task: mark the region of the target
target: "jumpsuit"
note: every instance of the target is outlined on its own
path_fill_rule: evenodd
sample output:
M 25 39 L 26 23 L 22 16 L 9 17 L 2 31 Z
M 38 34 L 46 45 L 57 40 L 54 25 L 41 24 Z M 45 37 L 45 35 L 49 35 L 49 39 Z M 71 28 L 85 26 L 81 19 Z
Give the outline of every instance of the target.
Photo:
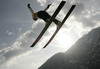
M 45 11 L 41 11 L 37 12 L 37 14 L 39 18 L 44 20 L 45 22 L 49 22 L 47 21 L 52 17 Z M 56 24 L 58 24 L 59 21 L 56 19 L 55 19 L 52 21 Z

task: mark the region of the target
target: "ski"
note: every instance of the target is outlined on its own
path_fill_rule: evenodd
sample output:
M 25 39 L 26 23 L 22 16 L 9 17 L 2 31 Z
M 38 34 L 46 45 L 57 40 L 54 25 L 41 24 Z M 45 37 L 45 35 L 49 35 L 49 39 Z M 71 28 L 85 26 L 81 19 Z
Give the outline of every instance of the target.
M 62 21 L 60 26 L 59 27 L 58 26 L 56 30 L 50 39 L 47 43 L 43 48 L 47 47 L 47 46 L 53 39 L 60 29 L 67 19 L 75 7 L 77 5 L 72 5 L 72 6 L 68 12 L 65 17 Z
M 31 46 L 32 47 L 34 47 L 41 38 L 48 28 L 57 15 L 60 11 L 66 2 L 67 1 L 62 1 L 52 16 L 50 20 L 45 26 L 40 34 Z

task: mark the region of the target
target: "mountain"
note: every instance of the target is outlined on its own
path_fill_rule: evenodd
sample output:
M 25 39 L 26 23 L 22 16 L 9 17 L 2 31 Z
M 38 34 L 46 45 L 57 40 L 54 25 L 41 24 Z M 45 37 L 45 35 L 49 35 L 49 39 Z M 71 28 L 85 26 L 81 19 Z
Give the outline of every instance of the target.
M 96 28 L 89 32 L 89 33 L 85 35 L 76 42 L 70 49 L 63 53 L 58 53 L 53 56 L 49 59 L 40 67 L 37 69 L 100 69 L 100 27 L 98 28 Z

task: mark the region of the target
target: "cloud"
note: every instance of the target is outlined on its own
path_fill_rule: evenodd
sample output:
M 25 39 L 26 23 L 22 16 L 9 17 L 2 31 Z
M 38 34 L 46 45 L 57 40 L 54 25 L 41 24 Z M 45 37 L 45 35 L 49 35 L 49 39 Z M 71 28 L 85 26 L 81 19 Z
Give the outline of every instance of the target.
M 13 32 L 9 32 L 7 29 L 6 33 L 10 36 L 11 35 L 15 35 L 15 33 Z
M 37 44 L 36 49 L 35 47 L 33 51 L 32 48 L 30 48 L 31 45 L 42 30 L 45 24 L 44 25 L 43 21 L 40 20 L 36 22 L 32 25 L 32 29 L 27 31 L 23 33 L 17 38 L 15 42 L 12 42 L 14 43 L 10 46 L 2 49 L 0 51 L 1 54 L 0 55 L 1 60 L 0 58 L 0 65 L 4 64 L 11 61 L 15 58 L 15 59 L 19 57 L 19 56 L 23 56 L 23 54 L 27 54 L 27 55 L 32 52 L 37 50 L 40 46 L 37 46 L 40 44 Z M 19 30 L 20 32 L 21 27 Z M 7 33 L 9 33 L 8 30 Z M 1 44 L 4 45 L 6 44 Z M 7 44 L 6 45 L 7 47 Z
M 90 0 L 85 1 L 79 0 L 72 0 L 74 1 L 67 0 L 66 3 L 67 4 L 63 7 L 63 11 L 65 15 L 73 4 L 76 5 L 76 6 L 72 13 L 66 22 L 70 21 L 71 22 L 71 26 L 76 26 L 77 29 L 77 23 L 76 25 L 72 23 L 76 22 L 80 24 L 82 24 L 82 26 L 80 27 L 85 28 L 83 32 L 87 30 L 87 31 L 89 31 L 91 29 L 95 27 L 100 26 L 98 23 L 100 22 L 100 10 L 98 6 L 98 2 L 100 2 L 100 1 L 96 0 L 98 1 Z M 65 25 L 67 26 L 70 24 L 68 23 Z M 90 29 L 88 30 L 86 29 Z
M 41 6 L 44 6 L 46 2 L 46 0 L 37 0 L 37 2 L 39 2 Z
M 30 30 L 29 30 L 27 31 L 21 35 L 20 36 L 20 37 L 16 39 L 16 41 L 12 44 L 13 45 L 9 47 L 1 50 L 0 53 L 2 53 L 2 56 L 3 58 L 1 59 L 0 60 L 3 60 L 3 62 L 0 62 L 0 64 L 2 64 L 13 58 L 18 56 L 31 50 L 28 48 L 30 48 L 29 45 L 29 42 L 31 45 L 30 41 L 32 41 L 32 37 L 29 37 L 27 36 L 33 32 Z M 5 58 L 6 59 L 2 59 L 4 58 Z
M 79 21 L 79 23 L 82 23 L 83 24 L 83 29 L 84 27 L 89 27 L 92 28 L 95 27 L 98 24 L 96 22 L 94 22 L 94 19 L 95 21 L 99 21 L 100 20 L 100 14 L 98 14 L 99 13 L 100 9 L 98 9 L 99 7 L 96 7 L 96 5 L 94 5 L 94 3 L 98 3 L 95 0 L 94 2 L 91 2 L 91 0 L 89 0 L 88 2 L 86 1 L 85 3 L 84 2 L 83 3 L 82 2 L 80 3 L 80 2 L 78 4 L 76 3 L 76 8 L 75 9 L 76 9 L 74 12 L 75 12 L 74 14 L 77 21 Z M 81 7 L 83 5 L 83 8 Z M 96 8 L 93 8 L 93 7 L 96 7 Z M 96 14 L 95 16 L 94 14 Z M 81 4 L 82 3 L 82 4 Z M 80 7 L 80 8 L 79 7 Z M 77 10 L 77 11 L 76 10 Z M 80 11 L 81 10 L 81 11 Z M 96 14 L 97 13 L 97 14 Z

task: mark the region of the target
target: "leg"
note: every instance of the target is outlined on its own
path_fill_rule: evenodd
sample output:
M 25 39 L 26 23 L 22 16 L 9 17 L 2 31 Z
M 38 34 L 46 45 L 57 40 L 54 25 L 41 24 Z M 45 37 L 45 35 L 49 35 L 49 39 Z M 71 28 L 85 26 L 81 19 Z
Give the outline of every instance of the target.
M 53 20 L 53 21 L 56 25 L 60 25 L 62 23 L 56 19 Z M 51 18 L 51 17 L 47 19 L 46 22 L 47 23 Z
M 43 11 L 40 11 L 37 13 L 39 18 L 43 19 L 46 23 L 51 19 L 51 17 L 47 12 Z M 57 25 L 59 25 L 61 22 L 56 19 L 54 19 L 53 22 Z
M 60 21 L 59 21 L 56 19 L 54 19 L 53 22 L 57 25 L 58 25 Z

